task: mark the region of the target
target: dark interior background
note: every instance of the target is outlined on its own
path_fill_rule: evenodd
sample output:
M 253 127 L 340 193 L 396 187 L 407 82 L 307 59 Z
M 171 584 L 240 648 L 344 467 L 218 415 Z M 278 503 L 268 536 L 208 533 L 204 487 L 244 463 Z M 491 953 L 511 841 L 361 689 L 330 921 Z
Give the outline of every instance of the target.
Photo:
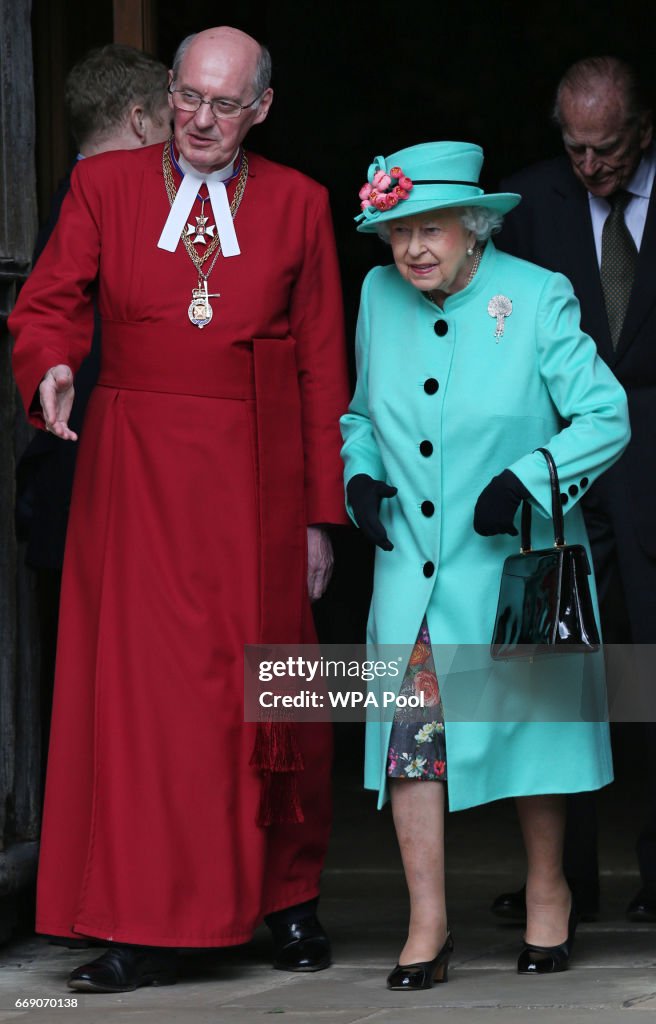
M 264 41 L 273 53 L 275 101 L 267 122 L 250 133 L 249 146 L 271 158 L 295 166 L 325 184 L 330 189 L 343 274 L 347 320 L 352 329 L 361 280 L 369 267 L 387 256 L 378 240 L 356 235 L 352 223 L 358 208 L 357 193 L 372 157 L 424 141 L 458 139 L 479 143 L 485 151 L 484 186 L 494 188 L 500 176 L 559 151 L 559 138 L 549 119 L 555 83 L 568 65 L 582 56 L 614 52 L 637 64 L 651 96 L 656 93 L 656 8 L 652 3 L 630 0 L 595 3 L 579 0 L 515 0 L 499 3 L 458 2 L 405 4 L 398 0 L 363 3 L 339 2 L 309 5 L 291 0 L 243 0 L 226 14 L 214 0 L 154 0 L 156 56 L 169 66 L 177 44 L 186 35 L 225 20 Z M 59 121 L 54 112 L 62 106 L 62 81 L 73 63 L 90 47 L 112 41 L 111 0 L 35 0 L 33 10 L 39 158 Z M 41 215 L 74 150 L 72 139 L 60 138 L 54 159 L 39 164 Z

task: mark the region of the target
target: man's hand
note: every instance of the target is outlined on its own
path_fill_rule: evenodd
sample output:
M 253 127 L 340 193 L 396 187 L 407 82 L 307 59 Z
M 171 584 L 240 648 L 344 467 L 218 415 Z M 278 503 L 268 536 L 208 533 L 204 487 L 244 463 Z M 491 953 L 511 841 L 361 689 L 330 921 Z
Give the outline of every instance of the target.
M 46 430 L 54 435 L 66 440 L 77 441 L 78 435 L 67 427 L 74 397 L 73 375 L 71 369 L 67 365 L 61 364 L 48 369 L 39 387 L 39 396 Z
M 316 601 L 324 594 L 332 574 L 334 559 L 332 545 L 326 532 L 321 527 L 309 526 L 307 530 L 308 542 L 308 593 L 311 601 Z
M 394 497 L 397 493 L 397 488 L 389 485 L 382 481 L 373 479 L 367 474 L 357 474 L 349 480 L 346 488 L 347 498 L 358 526 L 366 537 L 387 552 L 393 550 L 393 546 L 379 517 L 379 507 L 382 499 Z

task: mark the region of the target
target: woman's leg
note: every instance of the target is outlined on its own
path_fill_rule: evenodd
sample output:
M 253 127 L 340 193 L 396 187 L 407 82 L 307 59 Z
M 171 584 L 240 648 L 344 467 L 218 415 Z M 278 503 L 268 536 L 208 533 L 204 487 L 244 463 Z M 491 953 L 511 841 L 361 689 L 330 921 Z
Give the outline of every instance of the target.
M 555 946 L 567 940 L 571 895 L 563 871 L 562 859 L 565 823 L 565 797 L 558 795 L 542 795 L 517 798 L 516 803 L 527 856 L 527 872 L 526 895 L 527 912 L 526 943 L 539 946 Z
M 401 853 L 410 899 L 410 919 L 407 940 L 398 959 L 401 965 L 432 960 L 445 942 L 447 933 L 445 893 L 444 846 L 444 784 L 434 781 L 389 778 L 394 823 Z

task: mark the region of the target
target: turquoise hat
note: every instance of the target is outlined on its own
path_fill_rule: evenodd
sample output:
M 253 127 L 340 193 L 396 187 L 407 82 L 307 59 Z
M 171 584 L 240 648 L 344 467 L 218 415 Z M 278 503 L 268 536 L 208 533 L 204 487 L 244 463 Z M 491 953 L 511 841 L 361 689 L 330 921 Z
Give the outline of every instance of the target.
M 360 232 L 376 232 L 380 224 L 391 220 L 444 208 L 468 206 L 489 208 L 501 214 L 506 213 L 520 202 L 522 196 L 512 193 L 485 193 L 478 183 L 484 153 L 478 145 L 461 142 L 441 141 L 416 145 L 396 152 L 387 157 L 377 156 L 369 167 L 368 180 L 359 192 L 363 211 L 355 218 Z

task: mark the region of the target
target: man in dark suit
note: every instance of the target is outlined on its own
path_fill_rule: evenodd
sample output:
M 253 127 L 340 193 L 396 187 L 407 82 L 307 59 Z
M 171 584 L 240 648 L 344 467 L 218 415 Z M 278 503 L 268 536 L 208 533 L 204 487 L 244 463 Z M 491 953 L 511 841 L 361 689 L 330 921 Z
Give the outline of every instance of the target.
M 89 52 L 67 76 L 65 95 L 70 127 L 78 149 L 78 157 L 54 194 L 47 219 L 38 235 L 33 258 L 33 266 L 45 247 L 55 226 L 78 161 L 111 150 L 136 148 L 164 141 L 170 135 L 170 115 L 167 92 L 168 76 L 165 65 L 134 48 L 116 43 Z M 61 576 L 69 508 L 78 447 L 65 442 L 51 433 L 37 431 L 17 466 L 17 492 L 16 521 L 18 538 L 26 543 L 26 563 L 35 570 L 40 619 L 42 764 L 45 771 L 49 727 Z M 80 431 L 89 396 L 98 376 L 100 357 L 100 332 L 96 322 L 92 349 L 76 378 L 76 394 L 70 422 L 76 432 Z
M 499 243 L 504 250 L 569 277 L 581 306 L 583 328 L 596 341 L 599 353 L 620 380 L 628 396 L 633 437 L 623 457 L 590 490 L 583 501 L 599 592 L 604 640 L 612 644 L 643 645 L 656 643 L 656 405 L 656 157 L 652 143 L 652 117 L 633 68 L 615 57 L 582 59 L 567 70 L 558 87 L 553 116 L 562 133 L 566 154 L 523 170 L 501 183 L 502 190 L 521 193 L 523 201 L 506 219 Z M 585 916 L 597 913 L 599 893 L 595 810 L 592 796 L 580 794 L 570 800 L 564 866 L 576 900 Z M 644 725 L 648 763 L 649 819 L 638 839 L 637 852 L 643 886 L 627 907 L 629 919 L 656 921 L 656 725 Z M 523 891 L 498 896 L 491 909 L 501 916 L 516 916 L 523 911 Z M 642 663 L 648 676 L 647 648 L 636 646 L 634 652 L 638 669 Z M 628 694 L 624 694 L 619 717 L 630 717 Z

